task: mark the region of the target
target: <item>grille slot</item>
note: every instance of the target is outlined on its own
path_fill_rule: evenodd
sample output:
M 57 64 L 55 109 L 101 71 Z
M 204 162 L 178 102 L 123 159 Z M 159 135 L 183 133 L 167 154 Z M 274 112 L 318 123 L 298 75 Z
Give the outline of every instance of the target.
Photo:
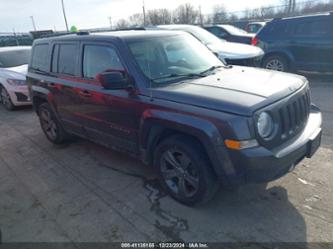
M 278 110 L 278 114 L 281 132 L 281 139 L 284 140 L 292 136 L 305 126 L 309 115 L 310 107 L 310 99 L 309 90 L 306 91 L 294 98 L 285 105 Z

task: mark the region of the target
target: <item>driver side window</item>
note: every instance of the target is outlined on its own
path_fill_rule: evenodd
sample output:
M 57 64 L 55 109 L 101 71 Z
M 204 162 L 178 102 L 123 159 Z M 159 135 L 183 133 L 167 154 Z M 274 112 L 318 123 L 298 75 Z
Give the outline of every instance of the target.
M 83 68 L 83 73 L 85 78 L 91 78 L 91 79 L 95 78 L 97 74 L 107 71 L 118 70 L 125 70 L 121 63 L 120 59 L 115 50 L 111 47 L 100 45 L 84 45 Z

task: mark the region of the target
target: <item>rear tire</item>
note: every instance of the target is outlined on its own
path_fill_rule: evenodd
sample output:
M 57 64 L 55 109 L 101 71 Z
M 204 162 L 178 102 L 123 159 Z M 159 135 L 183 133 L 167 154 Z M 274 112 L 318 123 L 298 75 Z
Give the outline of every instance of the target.
M 207 157 L 199 143 L 193 139 L 181 135 L 177 135 L 166 139 L 159 144 L 156 149 L 154 155 L 154 164 L 157 169 L 161 184 L 171 197 L 183 204 L 191 206 L 204 203 L 212 199 L 215 195 L 219 188 L 219 183 L 217 178 L 211 167 L 210 163 Z
M 13 104 L 9 94 L 7 90 L 2 86 L 0 86 L 0 94 L 1 102 L 6 109 L 10 111 L 13 111 L 15 108 L 14 104 Z
M 70 137 L 70 135 L 66 133 L 58 119 L 56 117 L 49 104 L 47 103 L 43 103 L 38 107 L 38 111 L 40 122 L 41 127 L 48 140 L 54 144 L 62 144 L 68 141 Z
M 287 72 L 291 69 L 290 68 L 288 61 L 285 57 L 278 55 L 270 55 L 266 57 L 263 62 L 263 68 L 271 70 L 279 71 L 283 72 Z

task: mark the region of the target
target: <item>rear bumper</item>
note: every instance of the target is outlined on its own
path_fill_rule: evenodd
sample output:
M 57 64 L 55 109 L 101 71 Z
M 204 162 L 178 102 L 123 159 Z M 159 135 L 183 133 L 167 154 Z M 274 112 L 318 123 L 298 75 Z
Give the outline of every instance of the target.
M 295 168 L 295 167 L 300 161 L 306 157 L 311 157 L 320 144 L 322 117 L 320 111 L 317 107 L 312 106 L 308 122 L 302 133 L 292 140 L 272 150 L 269 150 L 261 146 L 239 151 L 229 151 L 229 155 L 235 169 L 236 175 L 230 176 L 233 184 L 246 183 L 259 183 L 268 182 L 279 178 Z M 309 148 L 314 144 L 314 138 L 317 138 L 314 151 L 309 152 Z

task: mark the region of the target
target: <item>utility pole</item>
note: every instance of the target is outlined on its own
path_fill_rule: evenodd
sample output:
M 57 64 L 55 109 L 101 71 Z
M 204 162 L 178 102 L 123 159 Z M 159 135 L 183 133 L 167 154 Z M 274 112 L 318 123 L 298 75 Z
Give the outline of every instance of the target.
M 68 31 L 69 31 L 67 20 L 65 10 L 64 4 L 64 0 L 61 0 L 62 5 L 62 9 L 65 22 L 67 32 Z
M 145 27 L 146 25 L 146 15 L 145 8 L 145 4 L 144 0 L 143 1 L 143 7 L 142 5 L 143 13 L 143 23 Z
M 16 34 L 15 28 L 13 28 L 13 33 L 16 41 L 16 45 L 19 46 L 19 42 Z
M 34 18 L 33 16 L 30 16 L 34 30 L 35 32 L 37 30 L 36 27 L 35 23 Z
M 110 27 L 111 31 L 113 29 L 112 24 L 112 17 L 110 16 L 107 18 L 109 19 Z

